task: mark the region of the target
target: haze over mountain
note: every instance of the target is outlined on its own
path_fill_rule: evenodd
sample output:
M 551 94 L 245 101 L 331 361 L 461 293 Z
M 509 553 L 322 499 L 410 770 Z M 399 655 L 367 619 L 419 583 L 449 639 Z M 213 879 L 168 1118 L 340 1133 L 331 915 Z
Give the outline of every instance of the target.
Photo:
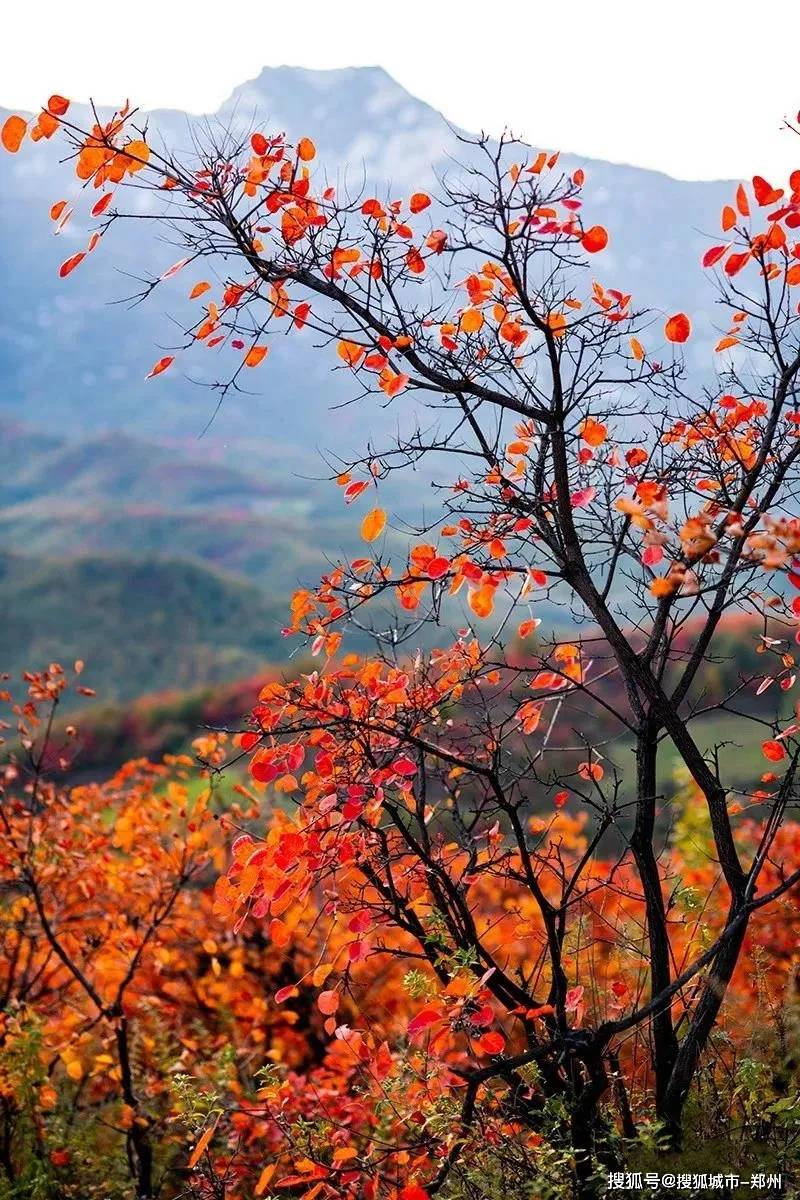
M 120 576 L 116 551 L 225 568 L 270 590 L 270 600 L 281 601 L 300 578 L 314 579 L 327 543 L 334 554 L 354 535 L 333 487 L 306 478 L 330 474 L 318 457 L 318 447 L 345 452 L 362 447 L 368 435 L 408 418 L 403 396 L 385 413 L 369 402 L 336 407 L 348 399 L 349 375 L 332 369 L 332 357 L 314 352 L 311 332 L 275 340 L 269 362 L 256 376 L 253 395 L 229 395 L 202 441 L 197 440 L 215 409 L 216 396 L 175 369 L 147 385 L 143 378 L 153 360 L 180 339 L 178 327 L 194 275 L 189 267 L 133 311 L 113 302 L 135 293 L 137 277 L 158 275 L 181 255 L 144 222 L 116 223 L 105 245 L 65 281 L 58 280 L 57 267 L 86 237 L 78 222 L 54 239 L 48 212 L 53 201 L 71 193 L 70 170 L 57 166 L 58 146 L 43 142 L 16 156 L 0 154 L 0 246 L 5 284 L 0 292 L 0 446 L 5 462 L 0 489 L 0 548 L 48 556 L 48 567 L 37 577 L 54 582 L 53 558 L 93 553 L 92 573 L 105 554 L 109 573 Z M 443 116 L 410 95 L 379 68 L 321 71 L 278 67 L 239 87 L 217 113 L 200 118 L 169 110 L 148 115 L 151 138 L 186 147 L 197 132 L 232 125 L 314 137 L 320 162 L 338 188 L 358 192 L 366 185 L 399 196 L 434 183 L 468 152 Z M 664 313 L 683 309 L 695 317 L 698 334 L 687 347 L 689 362 L 710 362 L 713 292 L 698 263 L 733 188 L 727 183 L 685 183 L 648 170 L 564 156 L 565 169 L 586 168 L 586 214 L 610 230 L 611 244 L 597 268 L 605 284 L 633 292 L 636 303 L 653 306 L 659 329 Z M 0 622 L 0 668 L 11 659 L 11 625 Z M 29 563 L 16 557 L 6 561 L 5 585 Z M 64 570 L 64 586 L 78 586 L 83 572 Z M 115 636 L 122 652 L 131 633 L 120 627 Z M 135 586 L 136 577 L 125 564 L 125 587 Z M 41 619 L 57 621 L 57 611 L 49 606 Z M 164 604 L 181 589 L 164 588 Z
M 159 347 L 174 344 L 178 335 L 168 316 L 183 309 L 189 271 L 180 274 L 133 314 L 109 301 L 129 296 L 137 287 L 125 274 L 159 273 L 174 261 L 174 252 L 137 221 L 113 228 L 113 240 L 63 283 L 55 277 L 58 265 L 85 236 L 85 229 L 70 223 L 59 239 L 52 236 L 48 207 L 70 187 L 70 171 L 56 168 L 57 145 L 42 142 L 17 156 L 0 156 L 0 234 L 5 278 L 0 300 L 0 412 L 73 436 L 105 428 L 164 437 L 197 437 L 214 409 L 214 397 L 174 371 L 146 389 L 142 380 Z M 154 112 L 147 117 L 152 135 L 173 146 L 188 145 L 193 132 L 221 123 L 288 131 L 289 137 L 314 136 L 319 158 L 337 184 L 359 190 L 365 179 L 398 195 L 433 184 L 435 175 L 454 170 L 453 160 L 466 151 L 441 115 L 408 94 L 380 68 L 324 72 L 272 67 L 234 92 L 216 115 L 192 118 L 177 112 Z M 611 241 L 600 268 L 604 282 L 632 291 L 636 300 L 666 312 L 681 308 L 693 315 L 709 310 L 713 297 L 698 260 L 731 189 L 729 184 L 683 182 L 633 167 L 586 161 L 567 154 L 565 167 L 586 166 L 586 213 L 610 229 Z M 228 397 L 212 428 L 215 440 L 270 438 L 272 453 L 331 441 L 340 446 L 360 445 L 371 420 L 361 404 L 331 412 L 331 402 L 346 398 L 347 380 L 331 372 L 326 357 L 310 354 L 311 333 L 275 345 L 269 368 L 259 374 L 256 397 Z M 688 352 L 703 359 L 708 346 L 698 337 Z

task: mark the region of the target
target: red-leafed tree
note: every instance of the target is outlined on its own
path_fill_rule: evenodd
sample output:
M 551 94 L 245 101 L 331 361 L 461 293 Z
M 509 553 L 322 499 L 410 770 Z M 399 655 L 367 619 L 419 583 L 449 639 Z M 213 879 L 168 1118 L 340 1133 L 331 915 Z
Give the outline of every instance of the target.
M 591 1194 L 598 1164 L 615 1162 L 614 1122 L 631 1137 L 637 1108 L 651 1099 L 670 1145 L 680 1145 L 684 1106 L 735 977 L 750 927 L 771 904 L 789 903 L 800 873 L 782 823 L 795 798 L 799 743 L 790 704 L 800 581 L 798 327 L 800 172 L 783 191 L 756 177 L 721 214 L 725 242 L 708 250 L 724 322 L 713 373 L 690 379 L 679 350 L 693 332 L 688 316 L 649 313 L 601 270 L 608 233 L 583 216 L 583 176 L 513 140 L 464 142 L 464 164 L 444 178 L 435 197 L 342 196 L 323 180 L 309 139 L 213 137 L 184 158 L 156 151 L 129 111 L 83 131 L 54 96 L 32 132 L 65 135 L 99 224 L 86 249 L 62 265 L 65 276 L 124 218 L 127 188 L 151 190 L 150 218 L 182 244 L 181 257 L 160 279 L 213 260 L 222 285 L 194 282 L 189 297 L 203 304 L 179 349 L 155 363 L 151 377 L 174 368 L 178 354 L 217 355 L 219 403 L 267 358 L 272 335 L 307 329 L 352 376 L 355 395 L 403 409 L 405 433 L 345 465 L 337 479 L 346 501 L 367 505 L 391 472 L 424 470 L 440 503 L 408 538 L 387 534 L 388 514 L 375 502 L 360 525 L 368 549 L 293 598 L 291 632 L 310 638 L 321 667 L 312 676 L 266 687 L 238 740 L 254 780 L 294 799 L 293 815 L 239 839 L 217 893 L 218 912 L 259 922 L 313 896 L 335 949 L 313 974 L 329 1033 L 344 1041 L 372 1088 L 400 1070 L 366 1024 L 338 1025 L 336 1009 L 384 959 L 406 962 L 412 1001 L 404 1082 L 412 1106 L 387 1117 L 344 1163 L 354 1196 L 472 1195 L 468 1161 L 482 1143 L 507 1138 L 501 1176 L 512 1191 L 536 1169 L 539 1138 L 569 1146 L 578 1192 Z M 659 766 L 666 748 L 684 767 L 702 830 L 693 878 L 702 917 L 681 904 L 688 866 L 674 854 L 671 830 L 683 810 Z M 760 780 L 743 779 L 703 733 L 709 713 L 723 712 L 758 735 L 768 767 Z M 319 1152 L 298 1174 L 332 1196 L 343 1171 Z M 719 671 L 745 641 L 764 655 L 758 672 Z M 15 124 L 3 140 L 14 151 L 25 131 Z

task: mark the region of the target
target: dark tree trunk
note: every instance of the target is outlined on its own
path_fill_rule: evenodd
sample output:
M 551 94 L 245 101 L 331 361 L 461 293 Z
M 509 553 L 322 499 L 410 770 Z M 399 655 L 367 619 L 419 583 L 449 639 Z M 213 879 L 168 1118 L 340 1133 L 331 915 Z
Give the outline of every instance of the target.
M 657 783 L 658 725 L 652 718 L 645 721 L 639 729 L 636 754 L 637 770 L 637 798 L 635 823 L 631 847 L 642 885 L 646 909 L 650 962 L 650 998 L 665 990 L 671 983 L 670 951 L 666 912 L 657 860 L 654 847 Z M 652 1032 L 656 1107 L 658 1115 L 663 1117 L 664 1096 L 678 1055 L 678 1043 L 673 1024 L 670 1003 L 653 1017 Z
M 703 992 L 695 1010 L 688 1032 L 682 1040 L 672 1073 L 662 1099 L 662 1115 L 668 1130 L 675 1131 L 675 1148 L 680 1149 L 682 1120 L 686 1099 L 702 1053 L 705 1048 L 723 1002 L 725 994 L 737 964 L 747 929 L 747 920 L 743 918 L 721 948 L 703 984 Z M 728 922 L 734 921 L 740 911 L 734 902 L 728 915 Z

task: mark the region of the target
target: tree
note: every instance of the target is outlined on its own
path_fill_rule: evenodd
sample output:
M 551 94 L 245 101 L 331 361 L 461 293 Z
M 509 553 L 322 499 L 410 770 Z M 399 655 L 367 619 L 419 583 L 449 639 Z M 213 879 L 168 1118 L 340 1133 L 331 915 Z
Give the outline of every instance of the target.
M 141 290 L 209 258 L 225 278 L 218 296 L 203 278 L 188 293 L 203 309 L 188 326 L 183 353 L 212 351 L 232 368 L 217 386 L 219 403 L 265 361 L 273 335 L 306 329 L 331 348 L 359 397 L 404 407 L 412 428 L 337 472 L 344 501 L 365 504 L 392 472 L 425 471 L 440 504 L 407 539 L 387 534 L 387 513 L 376 504 L 363 517 L 364 556 L 334 566 L 317 588 L 294 596 L 290 631 L 309 638 L 321 665 L 313 675 L 265 688 L 237 742 L 254 780 L 294 799 L 294 816 L 234 844 L 232 865 L 218 884 L 217 909 L 238 921 L 277 915 L 287 901 L 322 896 L 321 917 L 338 949 L 314 974 L 329 1027 L 379 1079 L 379 1049 L 365 1029 L 340 1028 L 334 1015 L 359 963 L 400 956 L 423 1003 L 408 1024 L 415 1089 L 460 1100 L 456 1134 L 408 1134 L 420 1170 L 399 1194 L 406 1200 L 448 1191 L 465 1149 L 496 1120 L 527 1130 L 526 1156 L 559 1104 L 580 1194 L 592 1193 L 597 1163 L 615 1160 L 606 1099 L 645 1085 L 672 1147 L 680 1146 L 685 1102 L 721 1012 L 754 915 L 789 894 L 800 878 L 781 828 L 795 797 L 799 730 L 781 701 L 795 684 L 790 644 L 800 615 L 800 520 L 797 516 L 800 341 L 794 288 L 799 282 L 800 172 L 784 192 L 756 176 L 721 213 L 725 240 L 705 253 L 723 315 L 716 372 L 690 381 L 679 349 L 693 334 L 687 314 L 658 317 L 593 272 L 609 234 L 583 218 L 583 171 L 564 175 L 557 158 L 510 140 L 464 142 L 464 162 L 432 197 L 341 196 L 314 172 L 315 147 L 308 138 L 211 136 L 185 160 L 157 150 L 128 110 L 85 131 L 69 119 L 67 101 L 52 97 L 31 136 L 66 135 L 80 180 L 100 193 L 91 210 L 99 223 L 86 248 L 61 266 L 67 276 L 123 216 L 126 189 L 147 189 L 161 204 L 147 216 L 183 245 L 183 257 Z M 665 746 L 678 754 L 706 816 L 710 841 L 702 882 L 703 936 L 675 903 L 682 886 L 668 842 L 677 803 L 658 770 Z M 714 711 L 758 728 L 767 767 L 757 787 L 727 770 L 724 747 L 703 744 L 703 721 Z M 760 677 L 711 688 L 725 632 L 736 615 L 765 658 Z M 377 1196 L 392 1184 L 388 1162 L 362 1164 L 363 1196 Z M 340 645 L 349 630 L 374 639 L 370 655 Z M 3 143 L 17 149 L 25 130 L 7 122 Z M 149 379 L 173 367 L 178 350 L 155 363 Z M 528 1171 L 509 1151 L 508 1176 Z M 630 1133 L 629 1100 L 620 1117 Z

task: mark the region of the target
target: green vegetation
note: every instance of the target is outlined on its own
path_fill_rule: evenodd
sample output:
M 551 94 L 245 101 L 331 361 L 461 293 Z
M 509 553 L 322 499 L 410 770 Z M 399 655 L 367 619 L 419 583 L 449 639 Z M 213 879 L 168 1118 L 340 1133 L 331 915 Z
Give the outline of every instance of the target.
M 280 655 L 281 606 L 269 602 L 258 588 L 203 565 L 178 559 L 93 555 L 71 559 L 34 557 L 0 551 L 0 661 L 3 670 L 16 674 L 34 664 L 82 659 L 88 664 L 84 681 L 106 699 L 129 700 L 149 690 L 189 687 L 248 674 Z

